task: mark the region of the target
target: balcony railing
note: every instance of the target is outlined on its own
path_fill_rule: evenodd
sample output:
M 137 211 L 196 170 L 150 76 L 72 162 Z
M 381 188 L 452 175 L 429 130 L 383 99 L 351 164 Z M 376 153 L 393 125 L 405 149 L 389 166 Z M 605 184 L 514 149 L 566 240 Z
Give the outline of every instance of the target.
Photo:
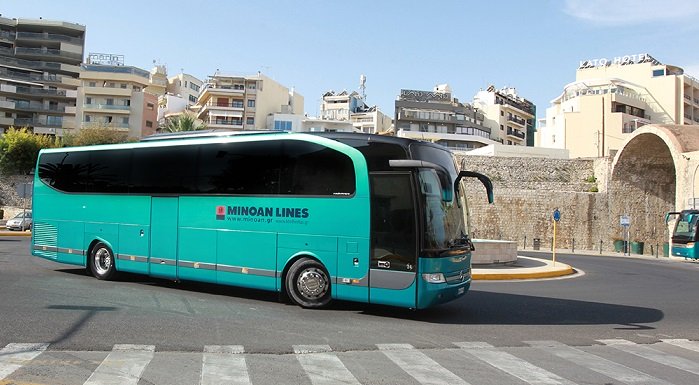
M 238 126 L 242 126 L 244 121 L 240 120 L 233 120 L 219 119 L 215 119 L 210 121 L 210 124 L 223 125 Z
M 28 68 L 42 70 L 61 70 L 61 64 L 62 63 L 31 60 L 27 60 L 15 58 L 5 57 L 1 60 L 6 64 L 14 65 L 18 67 Z
M 82 60 L 82 55 L 80 54 L 58 49 L 40 48 L 34 48 L 16 47 L 15 50 L 15 55 L 28 56 L 42 56 L 59 57 L 72 59 L 77 60 Z
M 513 116 L 508 116 L 507 120 L 510 121 L 514 122 L 523 126 L 526 124 L 526 121 L 522 118 L 512 115 Z
M 205 105 L 209 107 L 218 107 L 235 108 L 244 109 L 244 102 L 241 101 L 239 102 L 226 103 L 209 101 Z
M 518 130 L 508 128 L 507 132 L 507 136 L 508 135 L 517 137 L 521 139 L 525 139 L 526 134 Z
M 88 109 L 94 109 L 115 110 L 124 110 L 128 111 L 132 107 L 128 106 L 121 105 L 103 104 L 83 104 L 83 108 Z
M 16 93 L 22 94 L 37 95 L 64 97 L 67 96 L 66 90 L 48 89 L 39 88 L 23 87 L 16 87 Z
M 20 110 L 37 111 L 41 111 L 62 113 L 65 112 L 65 106 L 49 105 L 47 106 L 42 103 L 29 102 L 23 101 L 15 101 L 15 108 Z
M 67 42 L 75 44 L 82 44 L 83 40 L 79 38 L 58 34 L 47 33 L 25 32 L 16 32 L 16 40 L 41 40 L 56 41 Z

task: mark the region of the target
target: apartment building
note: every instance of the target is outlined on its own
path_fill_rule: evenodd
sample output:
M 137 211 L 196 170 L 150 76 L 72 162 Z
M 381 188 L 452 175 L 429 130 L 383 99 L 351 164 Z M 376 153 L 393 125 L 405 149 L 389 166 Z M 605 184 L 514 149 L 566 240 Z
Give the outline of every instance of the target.
M 303 96 L 258 72 L 256 76 L 231 76 L 218 74 L 211 76 L 199 95 L 197 103 L 192 107 L 197 112 L 198 118 L 204 121 L 209 129 L 220 130 L 263 130 L 280 129 L 290 131 L 297 131 L 292 125 L 292 121 L 283 119 L 287 115 L 303 116 Z
M 81 68 L 76 117 L 80 128 L 107 127 L 128 133 L 130 137 L 138 138 L 155 133 L 157 126 L 157 96 L 146 91 L 147 86 L 151 85 L 151 72 L 136 67 L 121 65 L 85 64 Z
M 149 85 L 145 88 L 145 92 L 158 96 L 158 97 L 166 94 L 168 83 L 167 73 L 167 69 L 165 65 L 156 65 L 150 70 L 149 81 Z
M 427 140 L 435 142 L 457 150 L 468 150 L 482 147 L 488 145 L 498 143 L 490 139 L 491 129 L 484 125 L 485 115 L 469 104 L 460 102 L 452 96 L 451 88 L 447 84 L 437 86 L 431 91 L 426 91 L 402 89 L 395 103 L 395 127 L 397 136 Z
M 179 74 L 168 78 L 167 83 L 167 93 L 173 95 L 181 97 L 189 107 L 193 105 L 198 101 L 199 95 L 204 84 L 203 81 L 189 74 L 179 73 Z
M 323 96 L 320 108 L 320 120 L 332 120 L 342 122 L 350 122 L 354 128 L 354 131 L 373 134 L 385 132 L 390 129 L 392 122 L 391 118 L 383 113 L 375 106 L 369 106 L 364 102 L 364 97 L 355 91 L 351 92 L 344 91 L 337 93 L 333 91 L 328 91 Z
M 62 136 L 66 130 L 76 129 L 75 115 L 79 81 L 80 64 L 83 60 L 85 36 L 85 26 L 68 22 L 38 19 L 12 19 L 0 17 L 0 133 L 9 127 L 28 127 L 36 133 Z
M 590 157 L 613 156 L 634 130 L 646 124 L 699 124 L 699 81 L 679 67 L 662 63 L 648 54 L 637 54 L 606 58 L 580 60 L 575 81 L 566 85 L 560 95 L 554 99 L 547 111 L 544 125 L 539 127 L 537 135 L 537 146 L 569 149 L 571 157 Z
M 533 146 L 534 140 L 536 109 L 535 105 L 531 102 L 518 95 L 515 88 L 508 87 L 497 90 L 491 85 L 485 90 L 481 90 L 474 96 L 473 105 L 484 114 L 484 126 L 490 128 L 491 139 L 506 145 Z

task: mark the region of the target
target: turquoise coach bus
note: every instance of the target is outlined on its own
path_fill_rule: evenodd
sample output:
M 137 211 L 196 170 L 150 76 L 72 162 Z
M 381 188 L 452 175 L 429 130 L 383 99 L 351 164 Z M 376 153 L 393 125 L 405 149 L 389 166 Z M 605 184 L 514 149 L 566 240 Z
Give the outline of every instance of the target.
M 483 181 L 492 204 L 492 185 L 486 176 L 468 171 L 458 172 L 453 155 L 444 147 L 419 141 L 372 135 L 350 134 L 319 135 L 269 132 L 265 133 L 194 133 L 151 137 L 136 143 L 41 150 L 34 180 L 32 254 L 63 263 L 83 266 L 99 280 L 112 280 L 119 271 L 144 274 L 172 280 L 190 280 L 284 292 L 296 304 L 309 308 L 323 307 L 333 299 L 364 302 L 412 308 L 425 308 L 460 297 L 470 288 L 472 243 L 468 236 L 467 203 L 461 179 L 473 176 Z
M 699 210 L 693 209 L 689 209 L 678 212 L 671 212 L 666 214 L 666 222 L 667 224 L 672 216 L 677 216 L 675 226 L 671 235 L 672 245 L 670 252 L 671 256 L 681 257 L 688 259 L 699 259 Z

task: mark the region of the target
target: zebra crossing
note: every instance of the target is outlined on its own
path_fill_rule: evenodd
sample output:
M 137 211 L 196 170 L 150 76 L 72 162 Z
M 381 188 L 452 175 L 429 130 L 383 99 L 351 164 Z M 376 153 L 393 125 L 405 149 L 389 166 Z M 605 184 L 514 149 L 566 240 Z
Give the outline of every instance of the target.
M 115 345 L 109 352 L 86 352 L 52 351 L 49 343 L 10 343 L 0 349 L 0 384 L 129 384 L 188 383 L 211 384 L 310 384 L 314 385 L 355 384 L 512 384 L 561 385 L 580 384 L 641 384 L 646 385 L 699 384 L 699 342 L 685 339 L 665 339 L 653 344 L 639 344 L 623 339 L 603 339 L 586 346 L 571 346 L 555 341 L 523 341 L 525 346 L 497 347 L 485 342 L 470 341 L 452 342 L 453 347 L 419 348 L 409 344 L 377 344 L 373 350 L 359 351 L 333 350 L 330 345 L 293 345 L 290 353 L 249 353 L 241 345 L 206 345 L 201 352 L 158 352 L 155 345 Z

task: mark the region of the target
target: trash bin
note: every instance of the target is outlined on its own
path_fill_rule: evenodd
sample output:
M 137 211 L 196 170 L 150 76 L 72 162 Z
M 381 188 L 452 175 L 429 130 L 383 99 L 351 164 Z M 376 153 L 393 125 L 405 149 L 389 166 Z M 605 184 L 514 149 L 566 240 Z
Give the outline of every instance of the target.
M 644 251 L 644 242 L 637 242 L 635 241 L 630 243 L 630 249 L 631 253 L 638 254 L 642 255 Z
M 670 243 L 667 242 L 663 243 L 663 257 L 669 257 L 669 244 Z
M 534 238 L 533 241 L 533 249 L 536 250 L 540 250 L 541 241 L 540 238 Z

